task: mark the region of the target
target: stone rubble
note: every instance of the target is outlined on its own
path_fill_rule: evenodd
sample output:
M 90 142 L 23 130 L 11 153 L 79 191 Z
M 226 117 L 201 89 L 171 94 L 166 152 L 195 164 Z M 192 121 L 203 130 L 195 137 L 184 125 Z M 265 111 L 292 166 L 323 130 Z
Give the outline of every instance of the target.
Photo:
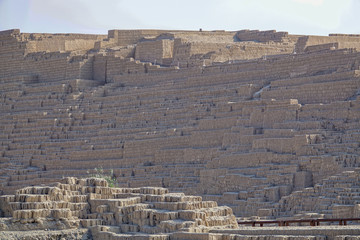
M 99 213 L 110 225 L 122 219 L 109 216 L 109 205 L 93 200 L 96 208 L 88 209 L 84 195 L 58 194 L 58 189 L 36 188 L 31 186 L 58 182 L 64 177 L 84 178 L 96 173 L 96 167 L 115 177 L 119 187 L 126 189 L 137 189 L 145 187 L 167 188 L 171 191 L 201 196 L 205 203 L 212 202 L 231 207 L 235 215 L 243 219 L 270 219 L 318 217 L 359 217 L 358 181 L 360 162 L 360 35 L 332 34 L 328 36 L 308 36 L 292 35 L 285 32 L 249 30 L 232 31 L 109 30 L 107 35 L 72 34 L 21 33 L 19 29 L 0 31 L 0 192 L 3 205 L 0 216 L 14 217 L 18 228 L 50 228 L 54 222 L 59 225 L 58 229 L 99 224 L 99 220 L 90 218 L 81 222 L 77 220 L 85 210 Z M 168 230 L 192 227 L 175 220 L 166 212 L 203 207 L 193 203 L 170 203 L 163 201 L 156 206 L 166 213 L 155 215 L 167 219 L 155 226 Z M 136 196 L 112 204 L 140 204 L 144 215 L 154 215 Z M 197 213 L 181 213 L 185 220 L 196 215 L 196 224 L 203 224 L 201 214 Z M 134 224 L 147 225 L 156 223 L 124 218 Z M 55 221 L 31 222 L 41 218 L 60 219 Z M 220 224 L 210 217 L 207 221 L 208 226 Z M 155 227 L 143 230 L 156 233 Z M 215 214 L 223 213 L 220 206 Z M 109 232 L 121 230 L 111 227 Z M 122 227 L 133 231 L 132 226 Z M 12 226 L 7 222 L 0 226 Z
M 97 178 L 78 179 L 74 178 L 65 178 L 60 183 L 56 183 L 51 186 L 43 186 L 27 187 L 16 191 L 15 195 L 4 195 L 0 197 L 0 209 L 5 217 L 1 218 L 0 231 L 11 231 L 60 230 L 84 228 L 90 229 L 93 237 L 97 239 L 110 239 L 108 235 L 120 236 L 144 234 L 151 236 L 162 235 L 166 240 L 171 232 L 184 232 L 205 233 L 212 229 L 233 229 L 238 227 L 236 219 L 231 208 L 224 206 L 219 207 L 215 201 L 204 201 L 198 196 L 188 196 L 182 193 L 171 193 L 165 188 L 148 187 L 136 188 L 109 188 L 106 180 Z

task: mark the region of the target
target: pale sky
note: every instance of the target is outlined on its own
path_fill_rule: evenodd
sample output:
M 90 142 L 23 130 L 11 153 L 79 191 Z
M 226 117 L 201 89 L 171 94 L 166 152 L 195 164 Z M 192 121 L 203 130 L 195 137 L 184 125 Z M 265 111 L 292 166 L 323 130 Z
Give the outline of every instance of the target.
M 292 34 L 325 35 L 332 33 L 341 33 L 360 34 L 360 0 L 183 0 L 179 1 L 173 0 L 0 0 L 0 31 L 15 28 L 20 28 L 21 32 L 78 33 L 97 33 L 106 34 L 108 29 L 158 29 L 197 30 L 201 28 L 205 30 L 235 30 L 250 29 L 286 31 Z

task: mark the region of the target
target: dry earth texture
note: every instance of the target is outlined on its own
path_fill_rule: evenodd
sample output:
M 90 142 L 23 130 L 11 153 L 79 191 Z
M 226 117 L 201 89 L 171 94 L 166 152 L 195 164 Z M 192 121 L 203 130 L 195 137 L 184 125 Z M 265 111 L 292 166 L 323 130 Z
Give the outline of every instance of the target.
M 235 32 L 215 31 L 129 30 L 109 30 L 107 35 L 22 33 L 17 29 L 0 31 L 0 239 L 250 239 L 358 239 L 357 227 L 324 226 L 319 228 L 293 227 L 285 231 L 268 228 L 257 230 L 237 226 L 235 216 L 243 220 L 251 219 L 360 218 L 360 59 L 360 35 L 331 34 L 327 36 L 309 36 L 291 35 L 286 32 L 244 30 Z M 103 175 L 116 188 L 110 188 L 107 181 L 89 177 Z

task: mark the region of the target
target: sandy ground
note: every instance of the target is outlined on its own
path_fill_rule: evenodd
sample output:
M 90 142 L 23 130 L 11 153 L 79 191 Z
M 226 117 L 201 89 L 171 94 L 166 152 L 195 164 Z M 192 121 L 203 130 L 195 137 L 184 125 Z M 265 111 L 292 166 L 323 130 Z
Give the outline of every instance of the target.
M 251 239 L 256 236 L 266 239 L 266 236 L 290 237 L 303 236 L 311 237 L 316 236 L 321 237 L 324 239 L 347 239 L 360 240 L 360 225 L 353 225 L 343 226 L 331 225 L 329 226 L 295 226 L 279 227 L 275 226 L 273 227 L 239 227 L 238 229 L 226 230 L 210 230 L 210 233 L 221 233 L 227 235 L 242 235 L 243 237 Z M 0 240 L 88 240 L 92 239 L 90 232 L 86 229 L 71 229 L 67 230 L 54 230 L 14 231 L 4 231 L 0 232 Z
M 280 227 L 276 226 L 268 227 L 250 227 L 241 226 L 237 229 L 229 230 L 223 230 L 209 231 L 211 232 L 231 234 L 236 234 L 254 236 L 275 235 L 308 236 L 325 236 L 329 239 L 333 239 L 337 236 L 356 236 L 356 239 L 360 239 L 360 225 L 349 225 L 345 226 L 333 225 L 329 225 L 325 226 L 290 226 Z
M 4 231 L 0 232 L 0 240 L 88 240 L 92 239 L 89 232 L 88 233 L 88 229 L 71 229 L 69 230 L 51 230 L 47 231 L 43 230 L 29 231 Z

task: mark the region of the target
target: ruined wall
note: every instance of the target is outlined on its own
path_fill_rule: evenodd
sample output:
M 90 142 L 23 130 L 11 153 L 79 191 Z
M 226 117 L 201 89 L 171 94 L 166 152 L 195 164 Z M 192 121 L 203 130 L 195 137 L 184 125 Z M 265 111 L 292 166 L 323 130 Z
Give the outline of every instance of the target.
M 92 58 L 85 56 L 75 56 L 69 51 L 74 50 L 92 49 L 94 42 L 102 36 L 90 36 L 94 39 L 77 39 L 85 36 L 82 35 L 75 35 L 68 37 L 64 35 L 57 36 L 41 34 L 31 35 L 33 34 L 21 34 L 19 30 L 2 31 L 0 35 L 1 40 L 0 51 L 0 57 L 3 61 L 0 65 L 0 77 L 6 77 L 14 75 L 29 75 L 38 76 L 39 81 L 56 81 L 64 79 L 70 79 L 81 78 L 92 79 Z M 30 39 L 36 40 L 28 41 L 22 41 Z
M 169 39 L 162 39 L 160 40 L 146 41 L 142 41 L 137 44 L 135 52 L 135 59 L 140 61 L 156 63 L 161 65 L 166 64 L 172 63 L 174 45 L 174 41 Z
M 276 43 L 267 43 L 239 42 L 218 43 L 208 42 L 187 42 L 183 39 L 175 39 L 174 48 L 174 56 L 173 65 L 178 65 L 181 67 L 202 66 L 205 62 L 206 67 L 210 65 L 214 62 L 234 62 L 238 60 L 244 60 L 261 58 L 265 58 L 269 55 L 285 54 L 289 54 L 293 52 L 293 45 L 284 45 Z
M 272 41 L 277 42 L 282 42 L 284 38 L 288 37 L 288 33 L 286 32 L 277 32 L 274 30 L 267 31 L 251 30 L 243 30 L 237 32 L 236 36 L 239 41 L 249 41 L 268 42 Z
M 134 44 L 136 43 L 143 38 L 153 38 L 161 34 L 161 33 L 165 33 L 169 31 L 163 30 L 109 30 L 109 31 L 108 35 L 110 40 L 112 38 L 117 39 L 117 45 L 121 46 Z
M 333 47 L 336 47 L 340 49 L 345 48 L 352 48 L 359 49 L 360 47 L 360 37 L 356 35 L 353 36 L 349 35 L 330 35 L 329 37 L 325 36 L 304 36 L 299 38 L 297 43 L 296 50 L 298 52 L 302 52 L 309 46 L 327 44 L 333 44 L 332 48 Z
M 197 37 L 196 32 L 184 33 L 189 39 L 175 38 L 173 68 L 142 62 L 126 56 L 135 46 L 121 52 L 127 46 L 113 46 L 109 49 L 99 49 L 88 52 L 37 52 L 25 54 L 18 30 L 0 33 L 1 70 L 0 117 L 0 190 L 10 194 L 20 186 L 53 182 L 64 176 L 87 176 L 100 166 L 107 170 L 111 169 L 122 187 L 156 186 L 169 188 L 174 191 L 200 194 L 207 200 L 215 200 L 222 204 L 230 205 L 238 216 L 251 216 L 272 213 L 282 197 L 288 196 L 293 192 L 318 184 L 328 177 L 360 166 L 358 141 L 359 97 L 359 53 L 355 50 L 333 49 L 327 45 L 309 46 L 306 52 L 293 54 L 287 51 L 294 45 L 280 43 L 232 42 L 229 51 L 236 46 L 245 46 L 245 53 L 254 56 L 273 48 L 274 52 L 285 50 L 284 54 L 269 55 L 254 59 L 212 64 L 214 55 L 201 53 L 230 45 L 222 40 L 230 38 L 230 32 L 222 38 L 219 32 L 200 33 Z M 157 49 L 170 50 L 159 44 L 172 34 L 156 37 L 150 36 L 153 40 L 138 42 L 140 55 L 151 57 L 146 51 L 146 43 Z M 201 38 L 219 37 L 219 42 L 200 42 Z M 116 31 L 112 31 L 108 39 L 115 39 Z M 209 60 L 209 66 L 203 66 L 202 59 Z M 141 35 L 128 36 L 132 42 Z M 235 57 L 242 57 L 240 52 L 234 51 Z M 294 213 L 287 210 L 279 214 Z M 335 209 L 334 216 L 340 212 Z M 177 68 L 177 60 L 181 61 Z M 306 212 L 305 208 L 298 211 Z
M 21 72 L 21 68 L 18 63 L 18 62 L 22 60 L 25 50 L 25 44 L 18 41 L 17 38 L 20 34 L 20 30 L 12 30 L 4 31 L 0 32 L 0 75 L 1 77 L 14 74 L 20 70 Z
M 152 67 L 148 64 L 141 63 L 132 59 L 125 59 L 121 57 L 111 56 L 96 55 L 94 58 L 93 67 L 93 79 L 108 82 L 112 82 L 115 76 L 126 74 L 134 74 L 145 73 Z
M 52 39 L 43 39 L 45 40 L 37 41 L 28 41 L 27 46 L 27 53 L 34 52 L 39 52 L 44 51 L 48 52 L 65 51 L 86 50 L 94 48 L 94 43 L 95 45 L 96 40 L 89 40 L 77 39 L 73 40 L 57 39 L 56 40 Z
M 66 178 L 52 186 L 30 187 L 17 190 L 15 195 L 4 196 L 0 197 L 0 210 L 7 218 L 0 218 L 1 224 L 1 237 L 6 236 L 7 231 L 32 230 L 44 230 L 48 229 L 57 230 L 83 228 L 92 229 L 92 238 L 96 239 L 109 238 L 107 229 L 112 228 L 114 237 L 127 237 L 129 233 L 141 233 L 142 239 L 146 236 L 152 237 L 163 236 L 168 238 L 171 234 L 179 232 L 189 232 L 208 231 L 214 228 L 229 229 L 237 228 L 236 219 L 230 207 L 219 207 L 216 202 L 204 201 L 198 196 L 187 196 L 182 193 L 169 193 L 167 189 L 161 188 L 120 188 L 110 187 L 103 178 L 90 178 L 84 179 Z
M 58 81 L 64 79 L 70 79 L 81 78 L 92 79 L 92 70 L 90 65 L 91 59 L 76 59 L 71 57 L 69 53 L 62 53 L 56 52 L 54 53 L 32 53 L 25 56 L 19 54 L 17 58 L 16 56 L 10 58 L 3 55 L 2 57 L 6 58 L 6 64 L 2 65 L 1 77 L 5 77 L 13 75 L 33 75 L 38 76 L 39 81 Z
M 26 41 L 26 53 L 46 51 L 44 52 L 68 51 L 85 50 L 93 49 L 96 42 L 100 41 L 106 38 L 106 35 L 101 35 L 79 34 L 36 34 L 22 33 L 20 36 L 21 41 Z
M 235 36 L 236 32 L 226 31 L 172 31 L 171 33 L 173 34 L 173 38 L 180 38 L 187 42 L 199 42 L 218 43 L 230 43 L 236 41 Z

